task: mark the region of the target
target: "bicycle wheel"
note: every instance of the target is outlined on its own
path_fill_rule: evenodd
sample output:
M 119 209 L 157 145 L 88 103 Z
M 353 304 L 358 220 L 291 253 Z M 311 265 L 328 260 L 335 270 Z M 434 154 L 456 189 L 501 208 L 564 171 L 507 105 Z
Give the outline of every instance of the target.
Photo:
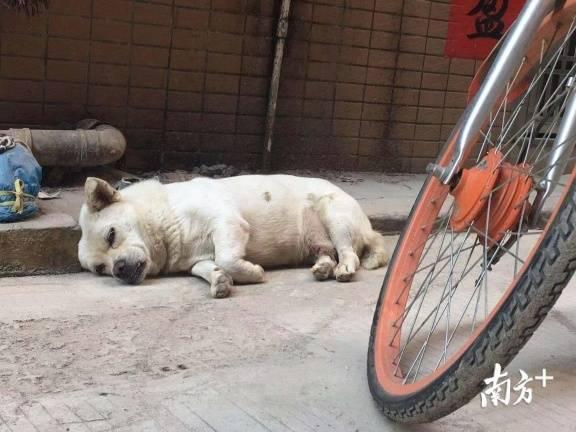
M 492 112 L 473 152 L 469 157 L 471 163 L 451 185 L 444 185 L 432 176 L 427 179 L 417 199 L 388 269 L 373 319 L 368 352 L 368 381 L 372 395 L 387 416 L 397 422 L 415 423 L 432 421 L 452 412 L 468 402 L 481 391 L 484 379 L 491 375 L 496 362 L 506 366 L 528 340 L 557 299 L 576 268 L 576 171 L 562 177 L 539 220 L 529 224 L 528 218 L 544 174 L 550 169 L 547 156 L 564 143 L 555 143 L 555 135 L 572 91 L 572 78 L 576 72 L 573 18 L 569 29 L 539 57 L 538 61 L 528 69 L 523 65 Z M 445 165 L 451 156 L 452 143 L 448 143 L 438 158 L 439 164 Z

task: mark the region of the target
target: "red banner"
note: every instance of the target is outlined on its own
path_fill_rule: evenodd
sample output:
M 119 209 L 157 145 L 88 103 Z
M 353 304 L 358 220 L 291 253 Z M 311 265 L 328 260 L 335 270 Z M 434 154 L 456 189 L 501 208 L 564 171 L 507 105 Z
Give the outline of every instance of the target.
M 526 0 L 452 0 L 452 5 L 447 38 L 445 48 L 445 56 L 450 57 L 476 59 L 484 59 L 490 52 L 517 17 Z

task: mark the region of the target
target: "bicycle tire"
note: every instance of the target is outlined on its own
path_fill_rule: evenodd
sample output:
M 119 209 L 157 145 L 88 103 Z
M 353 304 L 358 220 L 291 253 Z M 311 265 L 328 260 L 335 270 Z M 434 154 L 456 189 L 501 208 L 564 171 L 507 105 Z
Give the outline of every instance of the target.
M 414 394 L 401 397 L 387 393 L 379 383 L 375 372 L 374 339 L 379 322 L 383 292 L 380 296 L 372 326 L 368 354 L 368 383 L 372 395 L 386 416 L 399 423 L 418 423 L 431 422 L 451 413 L 467 403 L 482 390 L 484 379 L 492 374 L 495 362 L 506 366 L 527 342 L 551 309 L 576 270 L 576 185 L 573 180 L 544 236 L 540 247 L 534 255 L 528 267 L 508 297 L 477 339 L 455 363 L 425 389 Z M 383 291 L 387 285 L 384 281 Z

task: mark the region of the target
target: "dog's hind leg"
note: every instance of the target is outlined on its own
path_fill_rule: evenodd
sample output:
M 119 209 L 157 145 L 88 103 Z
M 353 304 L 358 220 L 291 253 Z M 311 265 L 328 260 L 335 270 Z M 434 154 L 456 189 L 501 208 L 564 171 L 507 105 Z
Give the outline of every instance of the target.
M 364 247 L 362 232 L 371 229 L 370 224 L 359 205 L 352 197 L 344 194 L 329 194 L 318 197 L 309 197 L 314 203 L 313 208 L 317 210 L 320 218 L 338 254 L 338 263 L 334 270 L 336 281 L 347 282 L 352 279 L 360 264 L 358 255 Z
M 358 256 L 354 250 L 352 246 L 343 246 L 341 242 L 338 251 L 339 261 L 335 269 L 334 273 L 337 281 L 342 282 L 347 282 L 351 280 L 356 272 L 359 266 L 359 260 Z
M 210 291 L 213 298 L 224 298 L 229 296 L 233 283 L 232 278 L 219 267 L 218 267 L 214 261 L 209 260 L 205 260 L 197 263 L 192 267 L 191 272 L 192 275 L 199 277 L 210 283 Z
M 306 258 L 314 260 L 314 264 L 311 270 L 315 279 L 320 281 L 329 279 L 334 276 L 334 269 L 337 263 L 335 262 L 336 251 L 325 228 L 320 219 L 316 211 L 311 208 L 304 209 L 303 225 L 305 230 L 303 235 L 304 241 L 304 254 Z
M 215 251 L 215 260 L 216 264 L 232 277 L 233 281 L 239 283 L 259 283 L 264 282 L 264 271 L 262 267 L 244 259 L 246 252 L 246 248 L 249 238 L 249 227 L 247 223 L 243 221 L 242 222 L 234 222 L 223 225 L 216 229 L 213 236 Z
M 387 264 L 389 260 L 389 256 L 387 250 L 384 238 L 381 234 L 373 230 L 370 236 L 369 236 L 361 263 L 362 267 L 371 270 L 381 267 Z

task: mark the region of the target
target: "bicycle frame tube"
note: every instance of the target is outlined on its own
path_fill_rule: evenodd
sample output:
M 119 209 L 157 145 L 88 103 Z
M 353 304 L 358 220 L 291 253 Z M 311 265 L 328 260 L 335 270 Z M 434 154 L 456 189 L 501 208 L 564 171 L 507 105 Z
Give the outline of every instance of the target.
M 522 63 L 525 53 L 538 29 L 546 16 L 554 10 L 557 0 L 528 0 L 518 18 L 512 27 L 481 87 L 455 127 L 448 141 L 456 143 L 451 161 L 445 166 L 434 164 L 429 164 L 428 171 L 445 184 L 449 184 L 456 173 L 460 171 L 471 148 L 475 145 L 482 127 L 488 119 L 491 111 L 505 90 L 507 86 Z
M 576 81 L 574 77 L 570 77 L 567 84 L 571 92 L 568 98 L 566 108 L 553 146 L 553 150 L 547 160 L 546 166 L 550 167 L 539 182 L 538 187 L 538 191 L 530 215 L 530 225 L 536 226 L 539 220 L 546 199 L 551 195 L 564 172 L 569 162 L 576 143 Z

